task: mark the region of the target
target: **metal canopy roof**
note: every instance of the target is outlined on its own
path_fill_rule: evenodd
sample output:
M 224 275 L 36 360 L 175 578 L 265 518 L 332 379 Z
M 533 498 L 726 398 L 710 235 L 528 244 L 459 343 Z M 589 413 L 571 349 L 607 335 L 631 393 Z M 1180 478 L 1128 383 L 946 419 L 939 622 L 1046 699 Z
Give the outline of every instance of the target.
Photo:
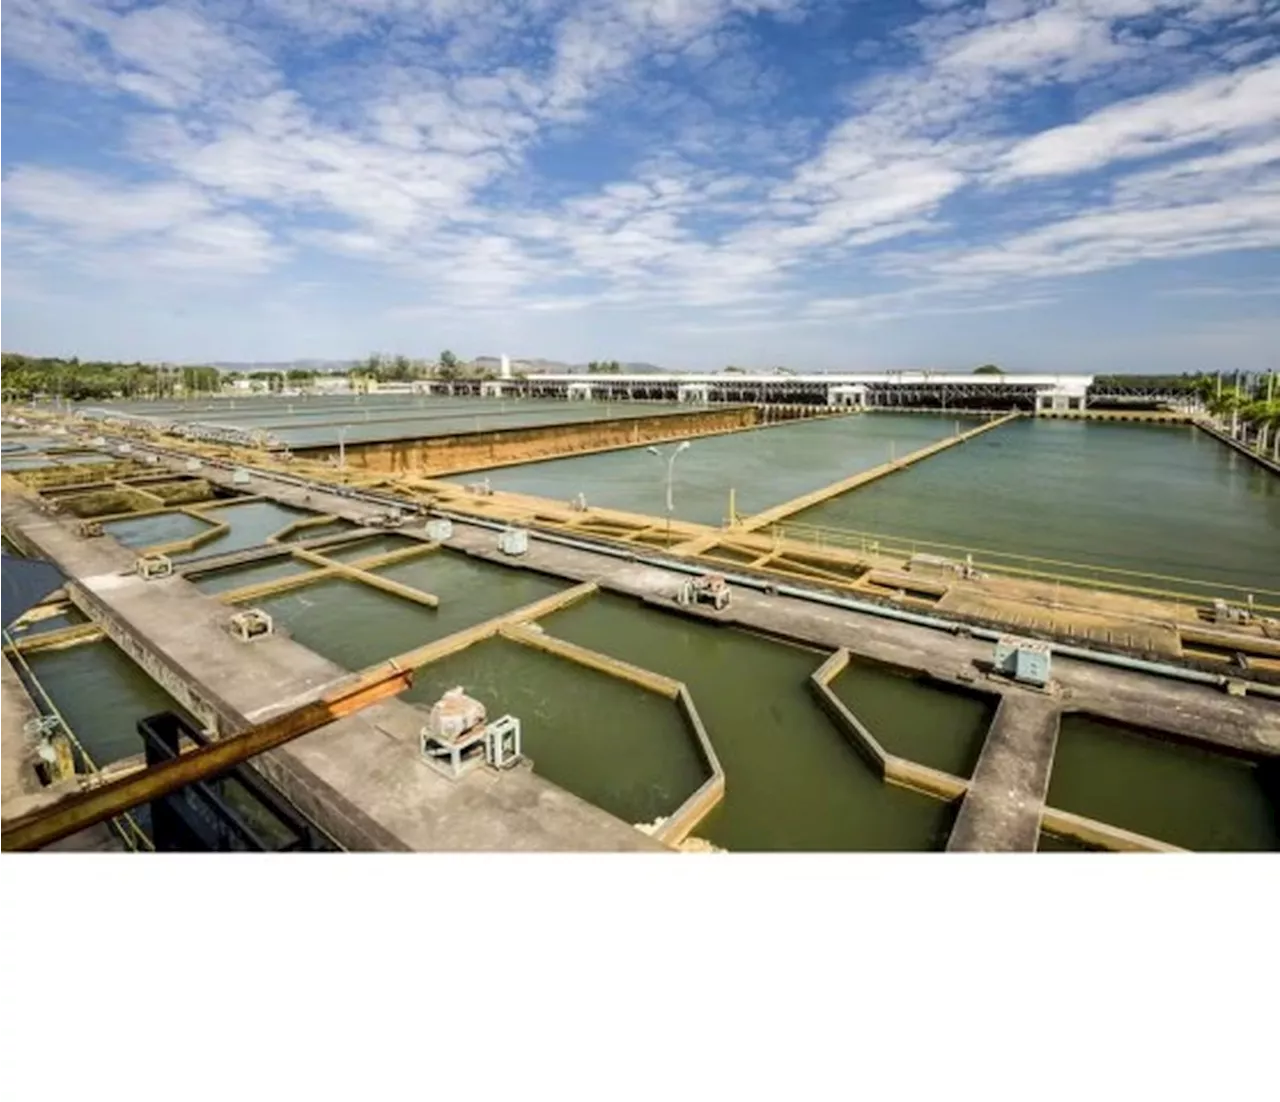
M 3 625 L 7 629 L 19 618 L 65 584 L 66 576 L 54 565 L 45 561 L 3 553 L 0 557 L 0 580 L 2 584 L 3 612 Z

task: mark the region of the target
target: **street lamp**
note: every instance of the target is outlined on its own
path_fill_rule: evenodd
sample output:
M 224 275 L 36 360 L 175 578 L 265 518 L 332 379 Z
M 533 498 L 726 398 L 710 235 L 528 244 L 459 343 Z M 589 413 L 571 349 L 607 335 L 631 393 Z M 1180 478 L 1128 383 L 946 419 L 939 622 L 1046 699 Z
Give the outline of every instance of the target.
M 683 441 L 672 450 L 668 459 L 666 483 L 666 546 L 670 547 L 671 537 L 671 521 L 674 508 L 673 493 L 673 476 L 675 460 L 679 454 L 690 447 L 690 441 Z M 662 458 L 662 453 L 655 446 L 649 446 L 645 449 L 655 456 Z
M 345 473 L 345 437 L 349 427 L 345 425 L 340 428 L 338 433 L 339 455 L 339 470 Z

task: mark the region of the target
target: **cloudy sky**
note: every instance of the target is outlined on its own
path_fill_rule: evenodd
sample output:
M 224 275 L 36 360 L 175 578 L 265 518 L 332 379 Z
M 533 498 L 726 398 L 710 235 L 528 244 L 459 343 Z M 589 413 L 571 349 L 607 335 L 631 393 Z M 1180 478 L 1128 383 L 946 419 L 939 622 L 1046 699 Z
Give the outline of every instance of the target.
M 1280 367 L 1280 2 L 1271 0 L 689 0 L 35 0 L 5 0 L 3 8 L 3 347 L 13 351 L 186 361 L 354 357 L 375 350 L 647 360 L 676 368 L 787 364 L 799 368 L 967 367 L 992 359 L 1014 370 L 1178 370 Z

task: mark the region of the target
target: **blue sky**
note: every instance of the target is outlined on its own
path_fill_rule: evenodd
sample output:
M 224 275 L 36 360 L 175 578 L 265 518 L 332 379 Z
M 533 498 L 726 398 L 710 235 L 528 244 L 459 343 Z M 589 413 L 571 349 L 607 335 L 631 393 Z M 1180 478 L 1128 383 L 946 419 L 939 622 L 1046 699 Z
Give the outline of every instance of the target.
M 3 9 L 3 346 L 10 351 L 186 361 L 356 357 L 372 350 L 653 361 L 677 369 L 786 365 L 803 369 L 966 368 L 989 359 L 1022 371 L 1256 369 L 1280 367 L 1280 4 L 1272 0 L 1007 0 L 980 5 L 940 0 L 201 0 L 6 0 Z

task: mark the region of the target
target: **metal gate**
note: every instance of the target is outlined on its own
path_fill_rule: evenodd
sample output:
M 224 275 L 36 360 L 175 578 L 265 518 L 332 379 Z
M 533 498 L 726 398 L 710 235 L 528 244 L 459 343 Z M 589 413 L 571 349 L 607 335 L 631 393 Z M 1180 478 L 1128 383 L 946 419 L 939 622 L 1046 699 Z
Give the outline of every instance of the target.
M 197 781 L 149 803 L 151 830 L 156 852 L 333 852 L 337 847 L 249 765 L 240 765 L 207 781 Z M 166 712 L 140 719 L 136 727 L 143 741 L 148 768 L 179 756 L 184 738 L 198 746 L 207 746 L 211 740 L 173 712 Z

